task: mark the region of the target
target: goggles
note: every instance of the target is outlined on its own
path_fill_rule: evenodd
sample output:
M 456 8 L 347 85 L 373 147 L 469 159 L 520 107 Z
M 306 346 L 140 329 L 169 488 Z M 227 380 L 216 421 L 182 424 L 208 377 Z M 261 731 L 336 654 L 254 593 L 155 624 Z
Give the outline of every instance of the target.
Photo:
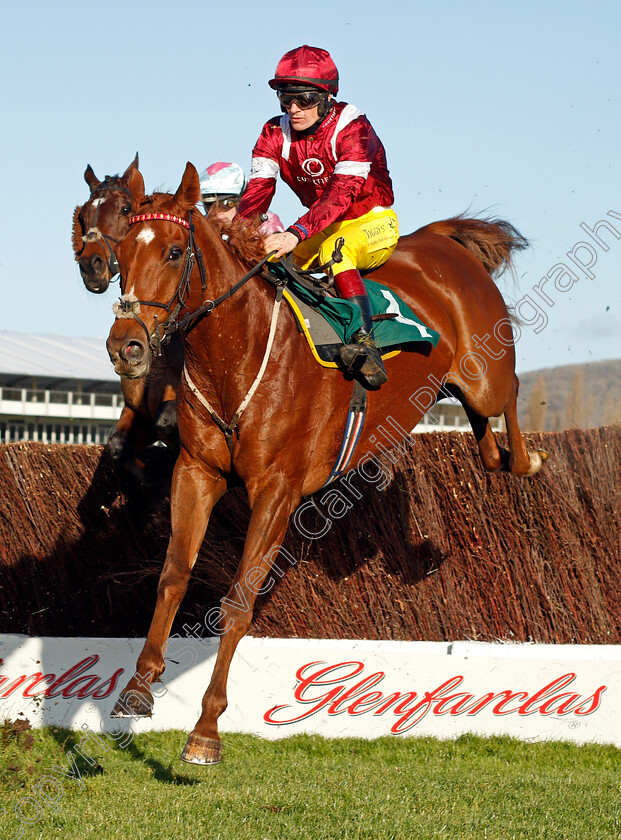
M 277 93 L 278 98 L 283 108 L 288 109 L 295 103 L 302 110 L 308 110 L 319 104 L 325 96 L 324 92 L 317 90 L 311 90 L 293 93 L 279 90 Z
M 202 197 L 203 204 L 211 206 L 217 204 L 226 209 L 238 206 L 240 202 L 240 196 L 229 196 L 207 195 Z

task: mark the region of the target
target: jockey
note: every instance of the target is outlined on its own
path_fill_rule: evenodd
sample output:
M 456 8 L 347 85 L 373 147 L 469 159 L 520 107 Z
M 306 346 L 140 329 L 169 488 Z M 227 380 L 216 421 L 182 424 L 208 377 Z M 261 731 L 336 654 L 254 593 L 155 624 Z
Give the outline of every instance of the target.
M 206 215 L 217 203 L 221 209 L 216 210 L 215 217 L 223 222 L 231 222 L 236 214 L 239 203 L 246 184 L 244 172 L 241 166 L 235 163 L 225 162 L 217 162 L 208 166 L 200 175 L 200 187 L 201 199 Z M 285 228 L 276 213 L 268 212 L 263 215 L 258 232 L 264 237 L 276 232 L 282 232 Z
M 384 263 L 398 243 L 398 220 L 392 208 L 393 194 L 384 147 L 364 114 L 354 106 L 334 99 L 338 91 L 338 71 L 329 53 L 322 49 L 305 45 L 288 52 L 280 61 L 269 85 L 276 90 L 284 116 L 271 119 L 265 124 L 253 151 L 251 175 L 238 209 L 241 216 L 249 219 L 266 211 L 274 194 L 278 173 L 309 210 L 281 233 L 274 233 L 265 239 L 266 253 L 276 250 L 275 258 L 291 252 L 303 269 L 329 261 L 339 238 L 343 237 L 342 261 L 333 265 L 335 286 L 340 296 L 358 305 L 361 311 L 363 327 L 353 336 L 353 343 L 341 348 L 341 358 L 348 368 L 356 360 L 364 359 L 360 371 L 369 385 L 378 386 L 388 379 L 381 357 L 374 343 L 370 304 L 359 270 L 375 268 Z

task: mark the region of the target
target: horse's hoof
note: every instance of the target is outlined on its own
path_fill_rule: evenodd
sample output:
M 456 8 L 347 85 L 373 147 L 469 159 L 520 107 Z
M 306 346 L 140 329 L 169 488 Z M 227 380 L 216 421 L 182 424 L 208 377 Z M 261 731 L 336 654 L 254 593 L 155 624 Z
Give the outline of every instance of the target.
M 122 692 L 117 701 L 110 715 L 111 718 L 128 718 L 151 717 L 153 705 L 154 701 L 152 695 L 133 690 L 128 692 Z
M 112 460 L 117 463 L 131 456 L 130 446 L 126 434 L 118 431 L 111 436 L 106 445 L 107 452 Z
M 539 450 L 530 453 L 530 468 L 527 474 L 528 476 L 532 476 L 540 471 L 543 465 L 548 459 L 548 453 L 543 450 Z
M 222 759 L 222 744 L 220 740 L 211 739 L 195 734 L 190 734 L 181 755 L 181 759 L 186 762 L 199 765 L 211 765 L 219 763 Z

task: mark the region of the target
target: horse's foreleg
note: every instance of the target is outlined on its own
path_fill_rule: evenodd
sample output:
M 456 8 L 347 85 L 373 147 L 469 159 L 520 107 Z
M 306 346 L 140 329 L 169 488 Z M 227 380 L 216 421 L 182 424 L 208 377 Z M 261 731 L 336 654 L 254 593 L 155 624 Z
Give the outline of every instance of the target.
M 176 397 L 178 392 L 183 364 L 183 349 L 177 336 L 170 345 L 166 345 L 163 355 L 157 359 L 152 368 L 145 397 L 145 401 L 148 407 L 149 414 L 154 420 L 154 427 L 159 437 L 172 449 L 178 450 L 179 444 L 178 422 L 177 418 Z
M 182 752 L 182 759 L 191 763 L 206 765 L 220 762 L 222 748 L 217 725 L 218 718 L 227 707 L 226 686 L 230 664 L 238 643 L 250 627 L 255 601 L 276 558 L 286 531 L 290 515 L 299 502 L 300 496 L 292 493 L 291 488 L 279 477 L 260 493 L 253 505 L 252 514 L 241 562 L 227 596 L 222 601 L 219 624 L 222 635 L 212 678 L 202 701 L 202 713 Z
M 177 418 L 177 408 L 176 399 L 172 398 L 160 403 L 155 414 L 154 426 L 158 434 L 171 449 L 178 449 L 179 445 L 179 436 Z
M 140 414 L 146 410 L 145 397 L 146 380 L 142 379 L 121 379 L 121 388 L 125 404 L 116 427 L 107 444 L 107 450 L 112 459 L 117 463 L 127 461 L 135 456 L 136 451 L 154 442 L 155 434 L 151 424 Z
M 133 409 L 125 406 L 122 411 L 114 432 L 110 437 L 106 445 L 107 452 L 115 463 L 122 463 L 134 457 L 136 451 L 152 443 L 155 438 L 152 430 L 149 430 L 148 425 Z
M 159 581 L 156 606 L 146 641 L 137 663 L 136 671 L 121 695 L 112 713 L 113 716 L 149 716 L 154 702 L 148 687 L 159 678 L 165 669 L 164 650 L 177 609 L 185 593 L 193 567 L 203 540 L 212 508 L 227 488 L 225 481 L 221 476 L 208 473 L 187 455 L 184 449 L 175 466 L 171 496 L 171 535 L 164 565 Z

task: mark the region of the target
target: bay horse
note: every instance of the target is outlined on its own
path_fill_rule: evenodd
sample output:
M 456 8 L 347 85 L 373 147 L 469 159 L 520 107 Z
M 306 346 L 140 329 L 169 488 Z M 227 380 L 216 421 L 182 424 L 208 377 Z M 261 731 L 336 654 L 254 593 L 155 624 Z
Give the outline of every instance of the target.
M 144 455 L 147 447 L 159 440 L 167 444 L 174 459 L 178 453 L 178 435 L 176 417 L 176 393 L 183 364 L 183 348 L 179 335 L 162 348 L 162 354 L 156 361 L 148 378 L 133 379 L 123 378 L 121 384 L 124 406 L 114 431 L 107 442 L 106 447 L 110 457 L 142 481 L 158 476 L 162 453 L 160 450 L 151 450 L 151 459 L 145 464 Z M 107 176 L 100 182 L 89 163 L 83 176 L 91 191 L 86 203 L 74 209 L 72 241 L 74 254 L 85 286 L 91 293 L 102 294 L 107 290 L 112 279 L 118 272 L 116 257 L 116 246 L 129 230 L 129 217 L 132 212 L 132 204 L 128 186 L 129 175 L 139 167 L 138 153 L 122 175 Z
M 176 611 L 185 592 L 214 506 L 230 486 L 244 484 L 252 511 L 241 560 L 220 612 L 219 628 L 221 639 L 213 674 L 202 702 L 202 714 L 188 738 L 181 757 L 194 764 L 215 764 L 222 756 L 217 720 L 227 706 L 226 683 L 235 648 L 250 626 L 254 605 L 281 547 L 290 517 L 304 498 L 324 487 L 338 454 L 353 386 L 341 373 L 317 365 L 287 306 L 275 317 L 280 292 L 258 274 L 244 274 L 248 267 L 207 218 L 191 213 L 199 197 L 198 171 L 189 162 L 176 193 L 146 196 L 140 171 L 134 169 L 127 180 L 135 213 L 129 231 L 117 248 L 123 295 L 106 346 L 120 376 L 146 376 L 160 335 L 184 322 L 185 368 L 177 398 L 181 451 L 174 470 L 171 495 L 171 535 L 159 583 L 153 619 L 134 674 L 113 708 L 112 716 L 149 715 L 154 701 L 150 686 L 165 671 L 164 651 Z M 517 423 L 515 360 L 508 310 L 482 261 L 451 236 L 468 240 L 487 263 L 510 263 L 512 249 L 521 243 L 511 226 L 457 218 L 432 224 L 402 239 L 394 256 L 373 275 L 391 287 L 440 338 L 435 349 L 424 343 L 387 360 L 389 380 L 380 390 L 369 391 L 365 431 L 369 441 L 388 417 L 408 431 L 419 422 L 426 408 L 422 398 L 430 390 L 437 396 L 443 384 L 459 390 L 473 423 L 483 464 L 489 470 L 505 469 L 516 476 L 532 475 L 540 469 L 546 454 L 527 451 Z M 509 444 L 507 456 L 499 449 L 487 417 L 505 415 Z M 261 242 L 255 238 L 255 260 L 263 256 Z M 253 244 L 248 234 L 246 258 Z

